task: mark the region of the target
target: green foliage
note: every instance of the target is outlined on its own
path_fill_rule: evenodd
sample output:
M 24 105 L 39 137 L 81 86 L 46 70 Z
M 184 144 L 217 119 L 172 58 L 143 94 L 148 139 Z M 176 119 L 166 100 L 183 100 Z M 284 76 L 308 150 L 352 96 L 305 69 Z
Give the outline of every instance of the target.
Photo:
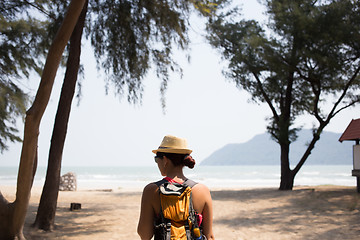
M 181 67 L 173 60 L 173 48 L 175 46 L 186 51 L 189 40 L 187 35 L 189 22 L 188 21 L 193 4 L 198 9 L 201 14 L 209 16 L 217 4 L 209 1 L 193 1 L 167 0 L 157 1 L 135 0 L 130 1 L 124 0 L 118 1 L 106 0 L 98 1 L 90 1 L 90 8 L 91 18 L 90 23 L 87 28 L 87 35 L 91 40 L 99 68 L 102 67 L 105 71 L 107 75 L 107 85 L 111 84 L 115 87 L 115 91 L 121 95 L 127 94 L 129 102 L 136 102 L 141 99 L 143 89 L 142 80 L 151 67 L 153 66 L 158 77 L 162 79 L 161 90 L 164 106 L 164 93 L 167 87 L 170 71 L 181 72 Z
M 209 40 L 212 45 L 220 50 L 223 57 L 229 61 L 229 67 L 225 73 L 227 77 L 235 81 L 238 87 L 251 93 L 253 101 L 267 103 L 273 113 L 268 128 L 273 137 L 279 142 L 289 144 L 296 139 L 296 129 L 290 129 L 297 116 L 304 114 L 313 115 L 319 123 L 319 129 L 325 127 L 334 116 L 342 110 L 360 102 L 359 92 L 360 48 L 360 18 L 358 2 L 349 0 L 333 1 L 293 0 L 269 0 L 263 1 L 267 7 L 268 23 L 265 27 L 253 20 L 239 20 L 239 11 L 235 10 L 220 15 L 208 24 Z M 325 106 L 331 106 L 330 110 L 326 112 Z
M 21 139 L 17 136 L 16 121 L 17 117 L 21 116 L 25 113 L 28 97 L 19 86 L 21 86 L 20 78 L 28 78 L 32 70 L 39 74 L 41 73 L 43 57 L 48 44 L 46 27 L 48 23 L 32 17 L 29 11 L 39 4 L 44 1 L 35 1 L 31 3 L 27 1 L 11 1 L 5 0 L 0 2 L 0 97 L 0 152 L 7 148 L 6 141 L 18 141 Z
M 203 16 L 212 16 L 217 7 L 225 0 L 177 0 L 173 1 L 167 0 L 152 1 L 142 0 L 89 0 L 88 16 L 90 16 L 86 23 L 87 37 L 90 38 L 99 67 L 105 70 L 108 89 L 112 84 L 117 94 L 127 96 L 129 102 L 135 103 L 141 99 L 143 89 L 142 80 L 149 70 L 153 66 L 158 77 L 162 79 L 161 89 L 163 106 L 165 103 L 164 94 L 168 85 L 170 71 L 181 72 L 181 67 L 173 60 L 173 50 L 175 46 L 186 51 L 189 40 L 187 34 L 189 24 L 188 20 L 193 7 Z M 15 119 L 24 113 L 28 97 L 21 90 L 21 83 L 15 81 L 23 77 L 28 78 L 32 70 L 41 74 L 43 58 L 49 45 L 61 23 L 68 5 L 69 0 L 50 1 L 46 0 L 14 1 L 5 0 L 0 2 L 0 84 L 3 92 L 8 92 L 1 97 L 17 94 L 2 102 L 0 122 L 4 127 L 0 129 L 1 142 L 0 149 L 6 148 L 5 140 L 19 140 L 16 136 Z
M 21 141 L 21 139 L 15 134 L 19 132 L 16 127 L 16 117 L 22 116 L 26 109 L 24 104 L 27 102 L 27 97 L 16 85 L 11 83 L 5 84 L 2 82 L 0 82 L 0 143 L 0 150 L 1 152 L 7 148 L 6 142 L 9 140 L 13 142 L 16 141 Z

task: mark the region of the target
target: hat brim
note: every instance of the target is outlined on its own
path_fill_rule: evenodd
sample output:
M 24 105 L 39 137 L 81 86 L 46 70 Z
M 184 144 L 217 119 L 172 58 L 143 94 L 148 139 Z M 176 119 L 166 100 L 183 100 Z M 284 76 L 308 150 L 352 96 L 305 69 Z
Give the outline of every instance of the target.
M 160 149 L 152 150 L 152 152 L 156 154 L 158 152 L 168 153 L 183 154 L 188 154 L 192 153 L 192 150 L 188 149 L 182 149 L 166 148 L 158 148 Z

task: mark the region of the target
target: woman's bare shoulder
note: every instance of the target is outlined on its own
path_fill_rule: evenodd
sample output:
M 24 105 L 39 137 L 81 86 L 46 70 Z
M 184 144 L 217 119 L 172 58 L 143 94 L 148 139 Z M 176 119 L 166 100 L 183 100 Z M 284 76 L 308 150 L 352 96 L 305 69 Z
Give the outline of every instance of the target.
M 205 185 L 201 183 L 198 183 L 194 185 L 193 188 L 194 189 L 198 189 L 205 190 L 209 191 L 209 188 Z
M 205 185 L 201 183 L 197 183 L 192 189 L 192 191 L 195 193 L 204 194 L 208 195 L 206 194 L 210 194 L 210 192 L 209 188 Z
M 146 189 L 154 189 L 158 187 L 156 183 L 154 182 L 148 184 L 144 187 L 144 191 Z
M 154 183 L 150 183 L 148 184 L 144 187 L 143 192 L 144 196 L 146 194 L 150 194 L 156 192 L 157 192 L 158 186 Z
M 142 195 L 143 200 L 152 201 L 153 201 L 153 200 L 156 196 L 157 194 L 158 196 L 158 186 L 154 183 L 150 183 L 146 185 L 143 190 Z

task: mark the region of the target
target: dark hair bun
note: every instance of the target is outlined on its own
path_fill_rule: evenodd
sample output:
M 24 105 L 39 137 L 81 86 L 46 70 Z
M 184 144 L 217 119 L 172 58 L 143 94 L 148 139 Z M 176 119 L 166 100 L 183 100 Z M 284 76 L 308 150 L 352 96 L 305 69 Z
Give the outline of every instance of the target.
M 190 168 L 190 169 L 194 168 L 195 164 L 195 159 L 192 158 L 192 156 L 188 155 L 186 157 L 185 155 L 184 161 L 184 165 Z

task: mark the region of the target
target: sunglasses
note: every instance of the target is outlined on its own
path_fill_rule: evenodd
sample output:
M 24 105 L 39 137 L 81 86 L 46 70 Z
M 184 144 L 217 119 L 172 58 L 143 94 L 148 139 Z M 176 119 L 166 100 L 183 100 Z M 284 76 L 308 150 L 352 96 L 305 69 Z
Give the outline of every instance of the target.
M 154 159 L 157 164 L 157 160 L 159 159 L 162 159 L 162 157 L 156 156 L 154 156 Z

